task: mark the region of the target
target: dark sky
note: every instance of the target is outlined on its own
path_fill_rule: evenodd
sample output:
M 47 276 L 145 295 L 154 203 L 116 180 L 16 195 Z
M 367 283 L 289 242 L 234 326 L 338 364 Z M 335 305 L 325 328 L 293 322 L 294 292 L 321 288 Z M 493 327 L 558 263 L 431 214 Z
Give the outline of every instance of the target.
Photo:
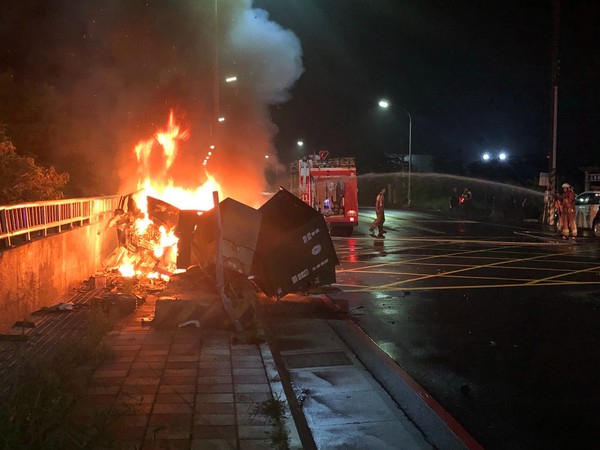
M 460 155 L 465 163 L 478 159 L 483 151 L 505 150 L 515 156 L 531 153 L 547 157 L 551 146 L 552 0 L 540 1 L 507 0 L 503 1 L 385 0 L 256 0 L 253 5 L 267 10 L 273 20 L 296 33 L 302 43 L 304 72 L 292 91 L 293 99 L 272 112 L 280 131 L 276 140 L 277 148 L 286 154 L 295 150 L 297 138 L 302 138 L 311 151 L 326 147 L 333 155 L 407 152 L 408 118 L 400 108 L 385 112 L 376 109 L 376 100 L 383 95 L 412 114 L 413 154 Z M 568 154 L 580 164 L 598 163 L 600 140 L 597 106 L 599 98 L 600 62 L 596 45 L 600 12 L 599 1 L 562 1 L 560 34 L 561 61 L 558 156 L 561 162 Z
M 262 173 L 266 154 L 278 153 L 284 165 L 298 154 L 296 140 L 305 140 L 305 151 L 328 150 L 332 156 L 355 155 L 364 166 L 383 153 L 406 153 L 408 149 L 408 118 L 402 107 L 412 115 L 413 154 L 430 154 L 468 164 L 485 152 L 505 150 L 514 161 L 525 154 L 536 154 L 546 168 L 551 146 L 552 0 L 457 1 L 437 0 L 212 0 L 4 0 L 0 5 L 0 69 L 14 71 L 16 81 L 48 82 L 65 102 L 65 114 L 82 122 L 82 129 L 64 131 L 85 141 L 80 148 L 110 175 L 122 155 L 131 153 L 132 145 L 164 124 L 169 107 L 182 112 L 193 137 L 185 144 L 192 150 L 184 166 L 195 168 L 215 133 L 211 122 L 216 103 L 230 118 L 220 133 L 227 154 L 212 169 L 230 180 L 231 159 L 254 164 L 252 172 Z M 589 0 L 561 1 L 558 155 L 560 173 L 584 165 L 600 165 L 600 117 L 597 106 L 600 99 L 600 60 L 597 25 L 600 21 L 600 2 Z M 232 72 L 239 76 L 237 85 L 216 87 L 216 80 Z M 377 100 L 385 95 L 393 104 L 389 111 L 378 110 Z M 47 156 L 53 157 L 61 148 L 61 142 L 48 144 Z M 69 163 L 74 143 L 63 157 Z M 219 56 L 215 64 L 215 41 Z M 0 117 L 0 122 L 17 119 Z

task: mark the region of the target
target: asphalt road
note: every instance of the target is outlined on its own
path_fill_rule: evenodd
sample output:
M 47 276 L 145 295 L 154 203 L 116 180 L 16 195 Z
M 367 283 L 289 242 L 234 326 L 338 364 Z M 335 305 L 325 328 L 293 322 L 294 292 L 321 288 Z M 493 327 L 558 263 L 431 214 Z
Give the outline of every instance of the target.
M 349 313 L 365 332 L 426 390 L 487 449 L 553 449 L 596 448 L 600 439 L 600 347 L 600 241 L 584 237 L 564 242 L 543 226 L 523 223 L 498 224 L 469 221 L 410 211 L 386 211 L 386 239 L 369 237 L 368 225 L 374 216 L 373 210 L 361 211 L 361 223 L 351 238 L 334 238 L 340 264 L 331 300 Z

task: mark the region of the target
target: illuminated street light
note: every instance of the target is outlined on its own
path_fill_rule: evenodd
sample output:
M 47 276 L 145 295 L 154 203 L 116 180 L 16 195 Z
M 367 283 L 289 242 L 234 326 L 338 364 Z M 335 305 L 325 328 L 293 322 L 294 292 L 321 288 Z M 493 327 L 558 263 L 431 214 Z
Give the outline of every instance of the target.
M 500 161 L 505 161 L 507 158 L 507 154 L 504 152 L 500 152 L 502 153 L 499 153 L 498 157 Z
M 229 83 L 237 81 L 237 77 L 235 76 L 230 76 L 225 79 L 226 83 Z
M 412 158 L 412 116 L 404 107 L 397 106 L 408 115 L 409 121 L 408 146 L 408 179 L 407 198 L 407 202 L 409 208 L 411 205 L 411 180 Z M 379 107 L 383 109 L 387 109 L 391 107 L 391 103 L 386 99 L 380 99 L 378 102 Z
M 225 117 L 219 117 L 218 120 L 218 122 L 222 122 L 221 123 L 225 121 Z
M 485 152 L 482 156 L 483 161 L 489 161 L 491 157 L 489 153 Z
M 297 141 L 297 145 L 300 147 L 303 147 L 304 143 L 302 140 L 298 140 L 300 141 Z

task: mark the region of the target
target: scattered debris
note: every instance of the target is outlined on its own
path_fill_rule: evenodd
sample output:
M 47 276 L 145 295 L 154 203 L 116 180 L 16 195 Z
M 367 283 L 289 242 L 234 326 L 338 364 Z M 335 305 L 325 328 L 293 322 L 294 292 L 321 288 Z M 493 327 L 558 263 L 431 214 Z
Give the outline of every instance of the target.
M 310 392 L 309 388 L 301 388 L 300 391 L 300 392 L 296 397 L 299 405 L 301 408 L 308 397 Z
M 200 328 L 200 322 L 197 320 L 188 320 L 188 321 L 181 323 L 178 326 L 178 328 L 188 327 L 195 326 L 196 328 Z
M 41 314 L 50 312 L 54 312 L 73 311 L 76 305 L 75 304 L 71 302 L 66 302 L 68 303 L 60 303 L 49 307 L 45 307 L 31 314 Z
M 106 276 L 104 275 L 96 275 L 89 278 L 89 285 L 90 289 L 95 290 L 102 289 L 106 287 Z

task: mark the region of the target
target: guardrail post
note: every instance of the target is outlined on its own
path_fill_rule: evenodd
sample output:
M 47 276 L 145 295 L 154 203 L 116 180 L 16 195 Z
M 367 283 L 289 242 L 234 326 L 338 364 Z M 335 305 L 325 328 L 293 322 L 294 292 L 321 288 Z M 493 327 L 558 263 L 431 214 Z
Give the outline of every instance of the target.
M 26 234 L 26 239 L 27 241 L 31 241 L 30 223 L 29 216 L 29 208 L 25 207 L 23 209 L 22 207 L 22 212 L 24 220 L 24 227 L 28 230 Z
M 47 210 L 48 206 L 44 205 L 42 208 L 42 218 L 43 232 L 44 236 L 47 236 L 48 235 L 47 228 Z
M 0 210 L 0 230 L 1 234 L 6 234 L 6 242 L 7 246 L 11 246 L 10 236 L 8 232 L 7 211 L 3 209 L 4 210 Z

